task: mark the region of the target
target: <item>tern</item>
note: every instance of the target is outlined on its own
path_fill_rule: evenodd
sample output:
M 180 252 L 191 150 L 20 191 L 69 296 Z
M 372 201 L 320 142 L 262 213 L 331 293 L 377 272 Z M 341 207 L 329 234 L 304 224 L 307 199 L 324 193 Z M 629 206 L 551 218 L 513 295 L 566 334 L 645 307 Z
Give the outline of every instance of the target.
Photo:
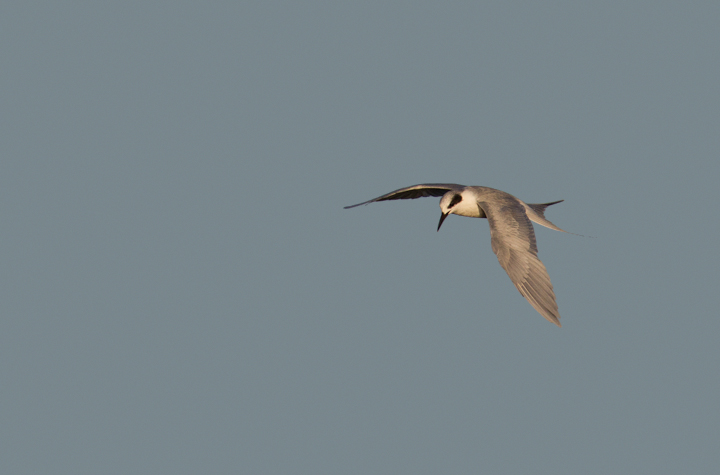
M 446 217 L 452 214 L 468 217 L 487 219 L 490 229 L 492 250 L 497 255 L 499 262 L 523 297 L 546 319 L 560 327 L 558 308 L 550 278 L 545 267 L 538 257 L 538 252 L 535 235 L 531 221 L 556 231 L 567 232 L 558 227 L 545 218 L 544 212 L 547 207 L 565 201 L 561 200 L 542 204 L 528 204 L 508 193 L 493 188 L 478 186 L 466 186 L 455 184 L 420 184 L 399 189 L 362 203 L 344 207 L 348 209 L 375 202 L 426 197 L 442 197 L 439 204 L 442 213 L 437 228 L 438 232 Z

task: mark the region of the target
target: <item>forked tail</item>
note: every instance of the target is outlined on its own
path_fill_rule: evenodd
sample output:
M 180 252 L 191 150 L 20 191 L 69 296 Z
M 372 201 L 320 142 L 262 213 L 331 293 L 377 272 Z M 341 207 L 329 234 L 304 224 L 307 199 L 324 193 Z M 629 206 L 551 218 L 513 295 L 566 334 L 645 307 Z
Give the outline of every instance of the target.
M 524 203 L 528 217 L 534 222 L 551 229 L 583 237 L 587 237 L 583 235 L 568 232 L 558 227 L 544 217 L 544 212 L 547 207 L 564 201 L 563 199 L 558 201 L 541 204 L 532 204 Z

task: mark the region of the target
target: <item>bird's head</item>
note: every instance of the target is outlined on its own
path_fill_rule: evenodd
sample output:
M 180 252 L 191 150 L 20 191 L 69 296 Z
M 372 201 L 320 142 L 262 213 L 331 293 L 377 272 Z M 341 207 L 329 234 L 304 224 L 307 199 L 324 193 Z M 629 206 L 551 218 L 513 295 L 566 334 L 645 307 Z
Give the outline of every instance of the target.
M 455 191 L 449 191 L 445 194 L 444 194 L 440 201 L 440 206 L 442 214 L 439 222 L 437 230 L 439 230 L 443 222 L 449 214 L 453 213 L 457 205 L 462 202 L 463 198 L 462 194 Z

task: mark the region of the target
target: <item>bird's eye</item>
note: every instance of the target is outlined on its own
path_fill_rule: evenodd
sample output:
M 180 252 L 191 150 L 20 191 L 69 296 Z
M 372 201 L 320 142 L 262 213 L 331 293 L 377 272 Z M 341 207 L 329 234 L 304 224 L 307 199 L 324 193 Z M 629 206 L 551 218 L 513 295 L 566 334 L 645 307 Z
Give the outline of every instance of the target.
M 454 195 L 448 207 L 451 208 L 455 206 L 457 204 L 462 201 L 462 196 L 459 194 L 455 194 L 457 195 Z

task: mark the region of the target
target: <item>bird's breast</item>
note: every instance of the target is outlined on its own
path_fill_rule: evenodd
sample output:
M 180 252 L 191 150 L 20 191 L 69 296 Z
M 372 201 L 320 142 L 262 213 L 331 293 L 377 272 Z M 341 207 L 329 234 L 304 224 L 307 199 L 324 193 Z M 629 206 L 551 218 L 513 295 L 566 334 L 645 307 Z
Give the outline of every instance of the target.
M 486 218 L 486 214 L 478 205 L 474 200 L 463 200 L 454 207 L 452 213 L 461 216 L 479 218 Z

